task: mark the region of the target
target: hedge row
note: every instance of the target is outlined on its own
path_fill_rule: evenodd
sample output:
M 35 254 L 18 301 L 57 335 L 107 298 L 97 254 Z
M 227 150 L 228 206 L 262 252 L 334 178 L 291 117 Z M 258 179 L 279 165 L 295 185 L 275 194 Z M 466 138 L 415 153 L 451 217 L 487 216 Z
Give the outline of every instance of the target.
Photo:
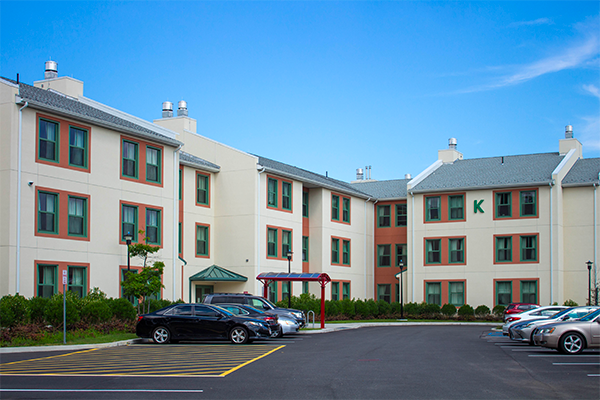
M 387 319 L 392 318 L 399 318 L 401 314 L 401 304 L 397 302 L 391 303 L 382 300 L 376 301 L 372 299 L 367 300 L 355 299 L 346 299 L 342 300 L 325 300 L 325 315 L 327 320 L 341 320 L 352 319 L 359 320 L 381 318 Z M 496 320 L 500 319 L 504 310 L 504 306 L 497 306 L 491 311 L 486 305 L 480 305 L 474 309 L 470 305 L 466 304 L 459 308 L 449 304 L 442 305 L 424 303 L 404 303 L 403 308 L 404 317 L 414 319 L 443 319 L 454 318 L 472 320 L 478 319 L 489 320 Z M 321 311 L 321 301 L 312 294 L 302 294 L 298 297 L 292 296 L 291 307 L 307 312 L 311 310 L 316 314 L 317 318 Z M 288 307 L 287 299 L 276 303 L 280 307 Z

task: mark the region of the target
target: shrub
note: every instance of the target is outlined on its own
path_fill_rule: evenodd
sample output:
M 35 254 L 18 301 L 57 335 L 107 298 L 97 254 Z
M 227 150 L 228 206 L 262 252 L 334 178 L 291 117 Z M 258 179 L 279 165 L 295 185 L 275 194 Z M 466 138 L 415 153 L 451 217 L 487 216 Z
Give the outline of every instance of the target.
M 407 316 L 416 317 L 420 315 L 421 314 L 420 309 L 421 309 L 419 304 L 417 303 L 411 302 L 413 303 L 408 303 L 404 304 L 404 312 Z
M 50 298 L 45 309 L 45 320 L 55 327 L 62 325 L 63 321 L 63 293 L 57 293 Z M 66 296 L 66 319 L 67 325 L 74 324 L 80 320 L 81 300 L 77 294 L 71 291 L 67 291 Z
M 563 304 L 565 306 L 571 307 L 575 307 L 578 306 L 578 303 L 570 299 L 566 300 L 565 301 Z
M 83 320 L 90 323 L 94 323 L 105 322 L 112 318 L 112 312 L 107 300 L 97 300 L 95 301 L 86 302 L 83 306 L 81 312 L 81 316 Z
M 341 313 L 349 318 L 354 318 L 356 314 L 355 305 L 355 304 L 352 300 L 348 299 L 345 299 L 340 301 L 340 311 Z
M 379 309 L 378 304 L 373 299 L 369 299 L 365 302 L 366 310 L 367 314 L 365 316 L 366 318 L 370 318 L 374 317 L 378 315 Z
M 298 309 L 304 311 L 306 314 L 310 309 L 316 314 L 320 314 L 320 299 L 317 299 L 314 294 L 303 293 L 298 297 L 292 296 L 292 308 Z
M 391 313 L 391 304 L 381 299 L 377 301 L 377 303 L 378 311 L 376 315 L 380 317 L 384 317 L 390 315 Z
M 493 307 L 492 313 L 497 316 L 502 316 L 503 313 L 505 309 L 505 306 L 501 305 L 497 305 Z
M 46 308 L 48 304 L 50 299 L 43 297 L 32 297 L 29 301 L 30 317 L 31 323 L 38 323 L 43 324 L 47 322 L 45 317 L 46 313 Z
M 170 301 L 171 300 L 162 299 L 160 300 L 152 299 L 150 300 L 149 301 L 149 312 L 153 312 L 163 308 L 171 305 L 175 303 Z
M 490 314 L 490 310 L 487 306 L 483 305 L 480 305 L 476 307 L 475 311 L 475 315 L 482 317 Z
M 461 306 L 458 311 L 458 315 L 461 316 L 466 317 L 470 317 L 474 316 L 474 310 L 470 305 L 466 304 L 462 306 Z
M 333 317 L 337 316 L 340 312 L 340 308 L 338 302 L 339 301 L 331 300 L 326 300 L 325 303 L 325 315 L 329 317 Z
M 119 320 L 128 321 L 133 321 L 136 317 L 136 309 L 131 302 L 124 298 L 119 298 L 115 299 L 109 299 L 108 304 L 111 310 L 113 316 Z
M 363 300 L 359 299 L 358 298 L 355 302 L 355 307 L 356 317 L 359 318 L 365 319 L 366 318 L 368 313 L 368 309 L 367 306 Z
M 438 304 L 428 303 L 423 302 L 422 304 L 421 302 L 421 315 L 423 315 L 429 317 L 436 317 L 440 312 L 440 307 Z
M 84 303 L 89 302 L 107 300 L 107 295 L 97 287 L 93 287 L 89 292 L 82 300 Z
M 28 322 L 30 314 L 28 304 L 28 300 L 24 297 L 18 294 L 14 295 L 15 296 L 9 295 L 5 296 L 0 299 L 0 325 L 6 327 L 10 327 Z
M 450 317 L 455 315 L 457 311 L 455 306 L 451 304 L 444 304 L 441 309 L 441 313 L 446 316 Z

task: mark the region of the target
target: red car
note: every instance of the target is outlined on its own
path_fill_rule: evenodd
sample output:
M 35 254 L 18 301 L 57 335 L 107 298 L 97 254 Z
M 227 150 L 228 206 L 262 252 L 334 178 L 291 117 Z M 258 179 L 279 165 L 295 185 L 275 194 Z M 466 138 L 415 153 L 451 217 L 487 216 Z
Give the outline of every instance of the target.
M 503 319 L 506 323 L 508 317 L 507 316 L 511 314 L 515 314 L 519 313 L 535 308 L 539 307 L 540 306 L 535 304 L 529 303 L 510 303 L 505 309 L 503 313 Z

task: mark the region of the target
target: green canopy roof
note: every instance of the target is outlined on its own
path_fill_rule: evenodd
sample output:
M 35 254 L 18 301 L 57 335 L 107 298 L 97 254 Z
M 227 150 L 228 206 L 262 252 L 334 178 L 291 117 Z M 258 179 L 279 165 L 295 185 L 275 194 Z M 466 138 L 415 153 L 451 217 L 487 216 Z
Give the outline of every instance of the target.
M 216 265 L 213 265 L 194 275 L 189 278 L 190 282 L 195 281 L 240 281 L 244 282 L 248 280 L 248 278 L 223 268 Z

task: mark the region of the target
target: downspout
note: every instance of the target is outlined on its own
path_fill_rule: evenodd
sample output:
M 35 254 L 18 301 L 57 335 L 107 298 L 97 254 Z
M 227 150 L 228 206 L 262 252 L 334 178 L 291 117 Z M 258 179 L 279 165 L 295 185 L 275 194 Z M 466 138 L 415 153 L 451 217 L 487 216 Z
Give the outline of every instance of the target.
M 172 274 L 173 288 L 172 295 L 173 293 L 173 301 L 176 301 L 176 263 L 179 256 L 179 231 L 178 227 L 179 207 L 179 153 L 183 145 L 181 145 L 174 151 L 173 166 L 173 200 L 174 204 L 173 209 L 173 252 L 172 256 L 173 260 L 173 270 Z M 183 289 L 180 297 L 183 301 Z
M 364 210 L 365 219 L 364 238 L 365 265 L 364 274 L 364 288 L 365 298 L 367 298 L 367 253 L 368 255 L 367 246 L 367 222 L 368 224 L 367 217 L 367 203 L 371 200 L 371 196 L 365 201 Z
M 552 191 L 554 180 L 551 180 L 549 184 L 550 190 L 550 248 L 550 304 L 553 304 L 553 202 Z
M 28 107 L 28 102 L 25 102 L 24 106 L 19 109 L 19 121 L 18 144 L 18 163 L 17 186 L 17 226 L 16 265 L 16 294 L 20 294 L 20 261 L 21 239 L 21 202 L 22 194 L 21 196 L 22 174 L 22 110 Z
M 414 260 L 415 256 L 414 243 L 415 223 L 414 214 L 414 193 L 410 191 L 411 199 L 411 251 L 412 257 L 410 257 L 411 271 L 411 287 L 412 285 L 411 294 L 411 302 L 414 302 L 415 278 Z
M 261 177 L 260 175 L 265 171 L 266 167 L 262 167 L 262 169 L 258 171 L 257 188 L 257 277 L 261 272 L 261 250 L 260 252 L 261 246 L 261 227 L 260 223 L 261 207 Z M 260 284 L 257 280 L 257 289 L 260 293 Z

